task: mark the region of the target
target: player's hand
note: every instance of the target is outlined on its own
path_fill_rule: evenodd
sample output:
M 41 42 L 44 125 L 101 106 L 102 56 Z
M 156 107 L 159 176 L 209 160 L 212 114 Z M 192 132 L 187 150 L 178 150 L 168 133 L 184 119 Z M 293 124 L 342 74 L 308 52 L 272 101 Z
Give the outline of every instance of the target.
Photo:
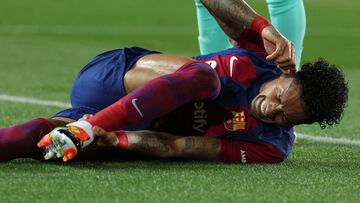
M 268 26 L 262 30 L 262 36 L 264 44 L 265 51 L 269 54 L 266 58 L 267 60 L 272 61 L 277 64 L 280 69 L 286 74 L 292 75 L 295 73 L 296 59 L 295 48 L 293 44 L 283 36 L 272 26 Z
M 103 129 L 97 126 L 94 126 L 92 129 L 93 133 L 94 131 L 95 144 L 100 147 L 114 147 L 118 146 L 119 141 L 115 133 L 113 132 L 107 132 Z
M 92 114 L 84 114 L 82 118 L 79 119 L 79 121 L 87 120 L 88 119 L 92 117 L 94 115 Z

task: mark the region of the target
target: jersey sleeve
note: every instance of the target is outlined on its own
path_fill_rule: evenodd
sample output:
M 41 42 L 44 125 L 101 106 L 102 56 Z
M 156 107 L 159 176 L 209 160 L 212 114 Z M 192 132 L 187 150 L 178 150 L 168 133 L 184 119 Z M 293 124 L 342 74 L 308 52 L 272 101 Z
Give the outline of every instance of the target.
M 266 51 L 264 47 L 262 38 L 257 34 L 251 30 L 250 29 L 246 29 L 241 33 L 239 35 L 237 39 L 236 38 L 237 46 L 239 47 L 255 53 L 264 58 L 268 55 L 267 54 Z
M 284 156 L 277 148 L 270 144 L 262 142 L 251 142 L 247 141 L 229 140 L 221 140 L 221 146 L 219 160 L 220 162 L 231 163 L 278 163 L 284 161 Z

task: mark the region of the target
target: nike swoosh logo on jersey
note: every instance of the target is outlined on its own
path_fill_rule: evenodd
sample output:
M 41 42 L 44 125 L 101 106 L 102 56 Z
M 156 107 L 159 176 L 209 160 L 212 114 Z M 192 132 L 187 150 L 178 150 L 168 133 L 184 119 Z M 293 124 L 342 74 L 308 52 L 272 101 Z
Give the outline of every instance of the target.
M 215 60 L 212 60 L 204 62 L 208 64 L 211 66 L 211 68 L 215 69 L 217 66 L 217 62 Z
M 143 116 L 143 115 L 138 106 L 136 103 L 137 99 L 135 97 L 133 100 L 132 98 L 132 103 L 135 108 L 140 115 L 142 118 Z
M 230 59 L 230 77 L 232 77 L 233 71 L 233 69 L 235 61 L 239 60 L 238 59 L 236 56 L 232 56 Z

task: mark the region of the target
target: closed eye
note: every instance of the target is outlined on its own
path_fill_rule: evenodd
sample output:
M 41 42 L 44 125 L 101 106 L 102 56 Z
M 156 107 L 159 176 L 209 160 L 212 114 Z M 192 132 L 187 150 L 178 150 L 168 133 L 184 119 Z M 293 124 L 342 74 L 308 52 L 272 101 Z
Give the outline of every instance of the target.
M 289 127 L 294 126 L 294 125 L 283 112 L 282 115 L 285 122 L 285 125 Z
M 282 104 L 282 103 L 281 100 L 282 102 L 282 97 L 281 88 L 277 88 L 277 98 L 280 104 Z
M 294 125 L 288 118 L 285 114 L 284 112 L 280 113 L 282 114 L 283 119 L 285 122 L 285 126 L 292 127 L 290 126 L 294 126 Z M 280 105 L 281 104 L 282 106 L 282 97 L 281 90 L 279 87 L 277 94 L 277 97 Z

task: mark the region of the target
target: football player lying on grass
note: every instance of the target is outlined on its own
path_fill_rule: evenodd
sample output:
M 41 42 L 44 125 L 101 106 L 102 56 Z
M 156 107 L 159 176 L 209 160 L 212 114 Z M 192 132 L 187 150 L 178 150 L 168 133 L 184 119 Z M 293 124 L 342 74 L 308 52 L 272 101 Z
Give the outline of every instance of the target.
M 348 89 L 343 75 L 339 69 L 321 59 L 313 63 L 304 64 L 301 71 L 294 73 L 295 59 L 294 47 L 273 28 L 267 20 L 253 12 L 243 1 L 229 1 L 221 0 L 221 7 L 214 1 L 202 1 L 219 21 L 222 27 L 231 38 L 236 39 L 237 47 L 208 55 L 189 58 L 177 55 L 163 54 L 137 47 L 113 50 L 98 55 L 81 70 L 74 83 L 71 92 L 72 107 L 58 113 L 51 119 L 38 118 L 17 126 L 0 129 L 0 160 L 4 161 L 22 157 L 40 157 L 43 151 L 46 159 L 58 157 L 66 161 L 74 158 L 80 151 L 91 143 L 113 147 L 122 150 L 141 152 L 147 155 L 164 158 L 179 157 L 241 163 L 277 163 L 286 159 L 291 151 L 294 137 L 293 125 L 317 122 L 322 128 L 339 123 L 347 101 Z M 230 15 L 225 4 L 242 12 L 235 15 Z M 84 120 L 76 121 L 87 114 L 94 115 Z M 53 129 L 69 123 L 66 127 Z

